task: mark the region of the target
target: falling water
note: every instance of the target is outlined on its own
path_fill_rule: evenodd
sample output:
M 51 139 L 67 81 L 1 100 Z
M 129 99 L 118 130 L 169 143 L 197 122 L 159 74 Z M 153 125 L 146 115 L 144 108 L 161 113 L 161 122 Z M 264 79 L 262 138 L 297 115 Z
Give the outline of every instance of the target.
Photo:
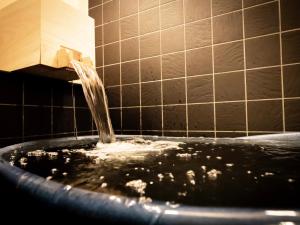
M 71 62 L 82 83 L 83 91 L 94 121 L 96 125 L 98 131 L 100 142 L 105 143 L 110 143 L 115 141 L 115 137 L 110 118 L 108 109 L 107 98 L 105 93 L 104 86 L 95 69 L 90 66 L 72 59 Z

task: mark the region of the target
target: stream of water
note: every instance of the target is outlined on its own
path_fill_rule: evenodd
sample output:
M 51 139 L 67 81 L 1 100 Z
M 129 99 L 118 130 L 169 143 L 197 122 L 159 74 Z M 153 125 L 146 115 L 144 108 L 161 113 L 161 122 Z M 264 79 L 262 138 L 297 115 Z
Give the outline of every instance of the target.
M 75 60 L 72 60 L 71 62 L 82 83 L 83 91 L 94 121 L 98 131 L 100 142 L 105 143 L 110 143 L 115 141 L 115 137 L 110 118 L 109 114 L 107 98 L 105 91 L 104 86 L 95 69 L 90 66 Z

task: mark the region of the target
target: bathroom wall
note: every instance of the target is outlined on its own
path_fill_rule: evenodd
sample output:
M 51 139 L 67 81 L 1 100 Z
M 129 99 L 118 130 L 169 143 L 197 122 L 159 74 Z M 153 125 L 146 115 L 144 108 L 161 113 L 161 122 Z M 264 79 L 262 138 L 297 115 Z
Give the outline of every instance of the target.
M 10 73 L 0 72 L 0 147 L 25 141 L 49 138 L 69 136 L 79 135 L 92 134 L 92 120 L 82 92 L 81 86 L 77 85 L 73 85 L 67 82 L 56 80 L 36 77 L 29 74 L 19 73 Z M 74 120 L 74 113 L 75 111 L 76 120 Z M 74 102 L 72 97 L 74 95 Z
M 97 69 L 105 84 L 109 100 L 109 105 L 114 127 L 118 133 L 133 134 L 147 134 L 181 136 L 190 136 L 229 137 L 288 131 L 300 131 L 300 2 L 295 0 L 139 0 L 89 0 L 89 14 L 96 20 L 96 51 Z

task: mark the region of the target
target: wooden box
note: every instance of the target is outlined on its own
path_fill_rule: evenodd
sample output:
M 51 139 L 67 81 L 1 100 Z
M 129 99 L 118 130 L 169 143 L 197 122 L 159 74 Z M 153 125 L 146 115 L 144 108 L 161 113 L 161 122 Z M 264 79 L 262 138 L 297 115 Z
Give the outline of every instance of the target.
M 39 67 L 41 64 L 41 75 L 49 76 L 44 68 L 54 69 L 70 67 L 70 60 L 75 59 L 80 60 L 88 58 L 95 66 L 95 53 L 94 20 L 77 8 L 72 6 L 72 0 L 68 0 L 69 3 L 64 2 L 67 0 L 2 0 L 3 7 L 0 10 L 0 70 L 7 71 L 12 71 L 29 68 L 35 68 L 36 73 L 39 74 Z M 62 73 L 62 75 L 56 74 L 56 78 L 68 80 L 75 79 L 67 74 Z M 4 1 L 10 2 L 4 5 Z

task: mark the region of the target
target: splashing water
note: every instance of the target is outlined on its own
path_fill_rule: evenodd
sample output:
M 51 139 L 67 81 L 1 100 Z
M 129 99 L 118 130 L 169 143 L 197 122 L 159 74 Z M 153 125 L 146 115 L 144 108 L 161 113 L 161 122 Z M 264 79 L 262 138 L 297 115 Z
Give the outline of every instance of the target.
M 82 83 L 83 91 L 94 121 L 96 125 L 98 131 L 100 142 L 105 143 L 110 143 L 115 141 L 115 137 L 110 118 L 108 109 L 107 98 L 105 92 L 104 86 L 95 69 L 90 66 L 72 59 L 71 62 Z

